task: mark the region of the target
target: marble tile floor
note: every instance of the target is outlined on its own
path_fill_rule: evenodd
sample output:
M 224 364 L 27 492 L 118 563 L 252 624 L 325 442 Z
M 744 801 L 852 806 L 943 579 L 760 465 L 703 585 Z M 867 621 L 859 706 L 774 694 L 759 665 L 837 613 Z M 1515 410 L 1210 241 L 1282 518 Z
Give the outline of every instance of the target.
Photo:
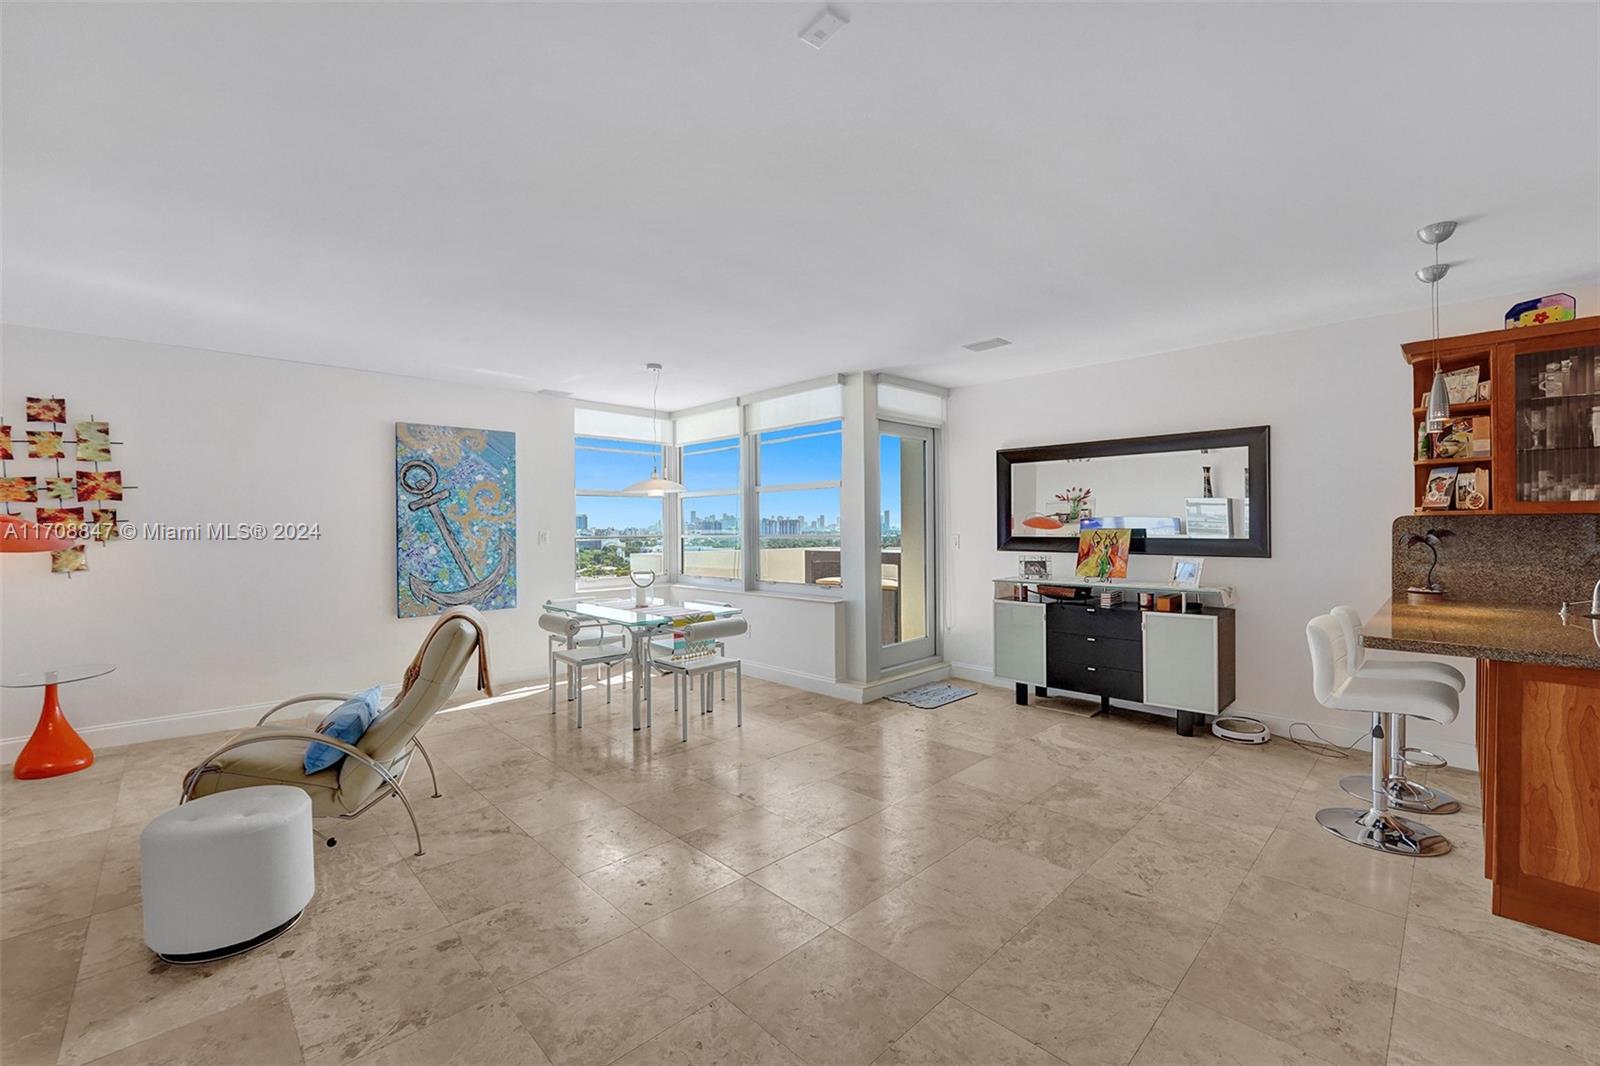
M 0 783 L 0 1062 L 21 1064 L 516 1063 L 1067 1063 L 1077 1066 L 1181 1063 L 1600 1064 L 1600 948 L 1492 917 L 1481 869 L 1481 818 L 1474 775 L 1436 772 L 1469 808 L 1434 821 L 1457 845 L 1446 858 L 1416 861 L 1365 853 L 1324 834 L 1310 817 L 1319 806 L 1350 805 L 1335 783 L 1360 762 L 1319 759 L 1281 740 L 1258 750 L 1175 736 L 1169 722 L 1128 714 L 1088 719 L 1042 705 L 1020 707 L 1000 688 L 931 712 L 885 702 L 861 707 L 747 678 L 745 727 L 722 704 L 681 743 L 663 707 L 653 734 L 630 731 L 626 698 L 586 700 L 586 728 L 548 712 L 543 688 L 462 702 L 425 730 L 444 798 L 432 799 L 412 780 L 428 853 L 415 858 L 408 821 L 392 800 L 357 821 L 331 823 L 340 846 L 317 849 L 319 891 L 300 926 L 266 948 L 207 967 L 170 967 L 141 945 L 137 838 L 142 824 L 174 802 L 180 773 L 219 741 L 202 736 L 104 751 L 91 771 L 51 781 Z

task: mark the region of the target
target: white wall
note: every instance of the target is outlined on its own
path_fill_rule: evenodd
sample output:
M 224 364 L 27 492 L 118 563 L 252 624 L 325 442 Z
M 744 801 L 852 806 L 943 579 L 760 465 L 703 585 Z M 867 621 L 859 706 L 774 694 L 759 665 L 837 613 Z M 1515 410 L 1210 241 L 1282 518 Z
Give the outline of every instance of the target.
M 321 523 L 322 540 L 294 543 L 123 542 L 89 549 L 90 572 L 69 578 L 51 574 L 46 555 L 1 554 L 0 669 L 7 673 L 81 661 L 115 663 L 116 673 L 61 690 L 69 717 L 97 745 L 232 726 L 251 707 L 298 693 L 397 681 L 431 620 L 395 618 L 394 422 L 413 421 L 508 430 L 517 433 L 519 608 L 488 613 L 494 674 L 507 680 L 543 676 L 545 641 L 536 623 L 543 598 L 572 591 L 572 418 L 570 402 L 525 392 L 455 386 L 402 377 L 5 326 L 0 413 L 20 424 L 25 394 L 65 396 L 70 416 L 110 420 L 117 462 L 132 490 L 119 510 L 130 521 L 180 524 L 248 521 Z M 0 690 L 0 735 L 8 759 L 31 731 L 38 712 L 38 690 Z M 195 717 L 128 728 L 126 723 L 181 715 Z M 12 473 L 36 473 L 39 464 L 13 463 Z
M 1311 697 L 1304 622 L 1336 604 L 1348 603 L 1370 615 L 1389 595 L 1391 521 L 1411 509 L 1410 373 L 1398 345 L 1428 335 L 1428 315 L 1419 311 L 953 390 L 947 423 L 948 525 L 941 545 L 947 580 L 946 655 L 958 676 L 992 681 L 991 579 L 1016 573 L 1016 555 L 995 550 L 995 450 L 1003 448 L 1270 424 L 1273 556 L 1268 559 L 1207 558 L 1204 583 L 1233 585 L 1238 593 L 1238 699 L 1232 711 L 1262 716 L 1285 730 L 1291 721 L 1313 722 L 1324 735 L 1347 742 L 1361 731 L 1349 715 L 1323 710 Z M 1457 765 L 1475 765 L 1471 701 L 1450 728 L 1414 727 L 1411 741 L 1444 753 Z M 1443 331 L 1463 333 L 1498 328 L 1505 309 L 1528 293 L 1443 307 Z M 1134 555 L 1130 577 L 1164 577 L 1169 558 Z M 1573 287 L 1582 314 L 1600 305 L 1600 288 Z

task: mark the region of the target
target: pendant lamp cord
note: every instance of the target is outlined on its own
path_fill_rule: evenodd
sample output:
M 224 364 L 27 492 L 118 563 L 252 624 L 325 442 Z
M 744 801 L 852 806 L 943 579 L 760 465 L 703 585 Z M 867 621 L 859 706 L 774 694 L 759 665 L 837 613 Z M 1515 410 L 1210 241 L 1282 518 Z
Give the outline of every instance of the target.
M 1439 351 L 1440 322 L 1439 307 L 1437 296 L 1437 268 L 1439 264 L 1439 242 L 1435 242 L 1433 246 L 1435 253 L 1435 265 L 1434 279 L 1430 284 L 1432 311 L 1433 343 L 1436 374 L 1441 370 Z

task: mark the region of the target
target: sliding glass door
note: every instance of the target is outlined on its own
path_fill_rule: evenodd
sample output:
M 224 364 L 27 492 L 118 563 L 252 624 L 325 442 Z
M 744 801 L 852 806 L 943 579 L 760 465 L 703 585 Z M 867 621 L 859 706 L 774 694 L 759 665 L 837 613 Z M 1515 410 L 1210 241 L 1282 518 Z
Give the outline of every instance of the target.
M 882 631 L 880 662 L 885 669 L 935 655 L 935 595 L 934 466 L 933 430 L 927 428 L 880 421 L 880 507 Z

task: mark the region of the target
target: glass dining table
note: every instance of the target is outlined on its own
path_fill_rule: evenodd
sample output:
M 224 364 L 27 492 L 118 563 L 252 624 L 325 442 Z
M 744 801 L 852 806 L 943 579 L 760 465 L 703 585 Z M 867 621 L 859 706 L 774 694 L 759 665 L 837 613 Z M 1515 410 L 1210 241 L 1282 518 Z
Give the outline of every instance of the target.
M 542 607 L 547 612 L 571 616 L 585 621 L 623 627 L 628 630 L 635 682 L 632 691 L 632 718 L 634 731 L 640 731 L 641 690 L 649 684 L 649 656 L 652 637 L 690 623 L 733 617 L 742 614 L 742 609 L 728 603 L 691 599 L 668 599 L 660 597 L 647 597 L 643 606 L 638 605 L 630 591 L 628 595 L 615 598 L 589 597 L 551 598 Z

